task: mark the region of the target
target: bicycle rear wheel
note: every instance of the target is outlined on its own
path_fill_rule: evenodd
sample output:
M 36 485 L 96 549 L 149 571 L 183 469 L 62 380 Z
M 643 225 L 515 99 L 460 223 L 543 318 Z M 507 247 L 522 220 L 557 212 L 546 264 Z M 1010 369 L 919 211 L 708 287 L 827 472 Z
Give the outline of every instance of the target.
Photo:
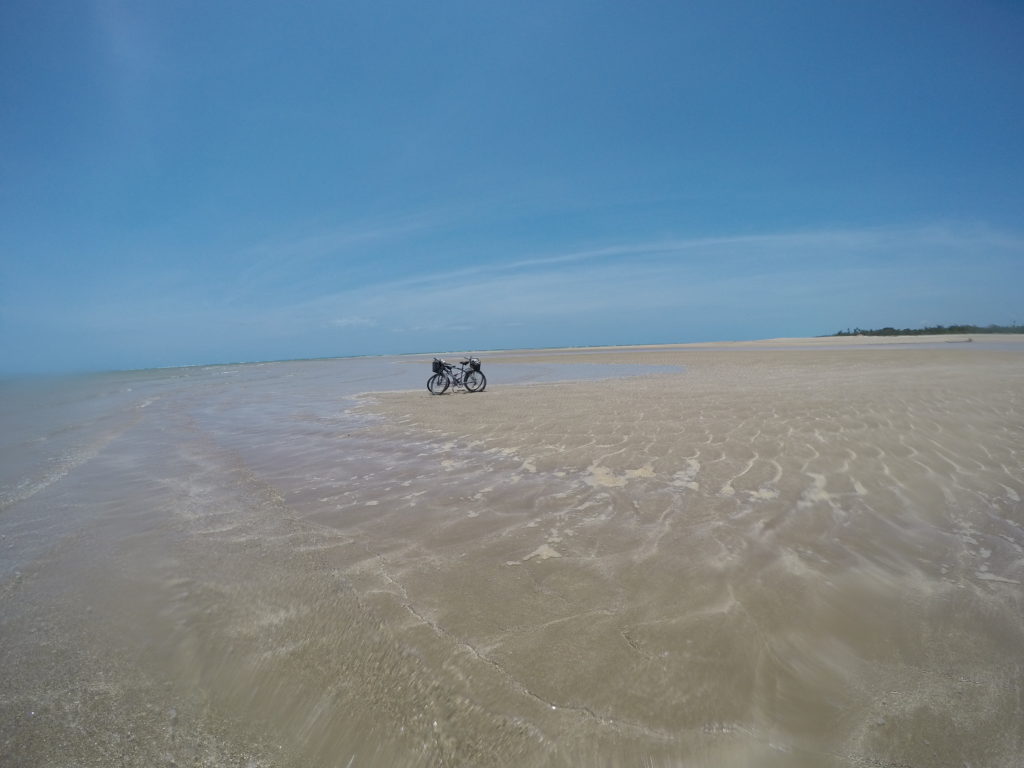
M 449 383 L 448 377 L 443 373 L 438 373 L 431 376 L 428 380 L 427 387 L 431 394 L 438 395 L 442 394 L 448 389 Z
M 470 370 L 465 377 L 464 384 L 468 392 L 480 392 L 484 390 L 486 386 L 486 378 L 482 372 L 477 370 Z

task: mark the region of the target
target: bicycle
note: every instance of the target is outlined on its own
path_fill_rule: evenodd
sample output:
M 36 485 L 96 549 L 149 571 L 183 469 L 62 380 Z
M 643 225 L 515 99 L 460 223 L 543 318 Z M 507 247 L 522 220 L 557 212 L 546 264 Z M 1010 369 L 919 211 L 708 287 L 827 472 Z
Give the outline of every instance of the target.
M 473 357 L 459 361 L 458 367 L 439 358 L 434 358 L 432 365 L 432 373 L 427 383 L 427 388 L 430 393 L 436 395 L 442 394 L 450 388 L 454 389 L 462 387 L 469 393 L 481 392 L 485 389 L 487 381 L 480 367 L 480 359 Z

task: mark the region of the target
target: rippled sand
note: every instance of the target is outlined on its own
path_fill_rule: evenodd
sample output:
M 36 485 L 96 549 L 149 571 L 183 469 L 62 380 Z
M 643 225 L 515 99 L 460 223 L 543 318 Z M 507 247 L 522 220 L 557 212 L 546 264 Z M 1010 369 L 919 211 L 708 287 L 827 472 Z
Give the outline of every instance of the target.
M 612 380 L 502 387 L 502 367 L 559 360 L 551 354 L 484 358 L 491 385 L 481 394 L 384 393 L 365 398 L 358 414 L 336 414 L 313 400 L 262 400 L 274 387 L 163 394 L 76 473 L 3 511 L 4 541 L 26 546 L 63 527 L 61 514 L 89 517 L 4 584 L 0 693 L 0 765 L 390 765 L 968 766 L 1018 767 L 1024 739 L 1024 351 L 963 345 L 860 348 L 644 348 L 567 354 L 563 360 L 685 366 L 683 372 Z

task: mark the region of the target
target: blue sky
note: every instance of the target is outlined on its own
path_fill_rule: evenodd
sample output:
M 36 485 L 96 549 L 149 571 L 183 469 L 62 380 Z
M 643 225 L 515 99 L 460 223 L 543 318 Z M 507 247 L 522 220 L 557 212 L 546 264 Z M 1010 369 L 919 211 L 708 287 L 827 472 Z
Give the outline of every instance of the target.
M 339 355 L 597 344 L 660 343 L 825 334 L 845 327 L 1024 320 L 1024 5 L 1011 0 L 842 2 L 387 2 L 150 2 L 5 0 L 0 15 L 0 372 L 102 369 Z

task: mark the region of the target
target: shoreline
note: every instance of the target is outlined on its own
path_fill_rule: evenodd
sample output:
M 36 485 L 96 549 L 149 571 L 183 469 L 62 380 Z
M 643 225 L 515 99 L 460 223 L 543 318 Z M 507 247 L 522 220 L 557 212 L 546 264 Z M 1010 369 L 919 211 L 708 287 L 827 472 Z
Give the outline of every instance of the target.
M 942 334 L 940 335 L 788 337 L 762 339 L 623 345 L 600 345 L 580 347 L 560 347 L 481 350 L 473 354 L 516 354 L 569 352 L 645 350 L 707 349 L 747 347 L 763 349 L 781 346 L 814 348 L 834 345 L 838 348 L 864 346 L 933 344 L 951 340 L 964 341 L 971 337 L 975 342 L 987 341 L 1020 344 L 1024 350 L 1024 334 Z

